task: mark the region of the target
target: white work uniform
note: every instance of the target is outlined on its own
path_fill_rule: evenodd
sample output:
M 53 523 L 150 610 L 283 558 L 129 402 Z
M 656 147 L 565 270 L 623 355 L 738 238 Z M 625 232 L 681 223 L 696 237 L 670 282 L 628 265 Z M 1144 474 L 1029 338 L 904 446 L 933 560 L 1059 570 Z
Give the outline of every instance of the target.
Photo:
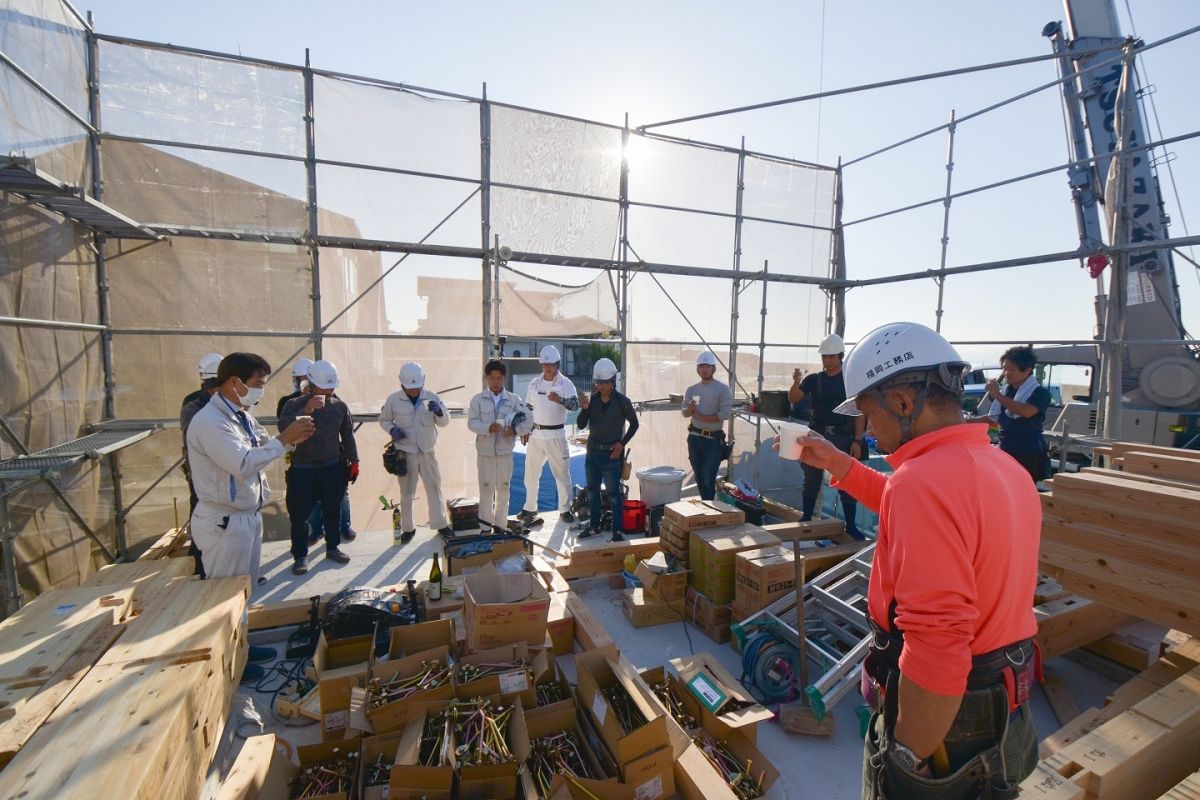
M 191 536 L 200 550 L 206 575 L 211 578 L 249 575 L 252 592 L 257 583 L 263 531 L 261 509 L 271 492 L 263 470 L 274 460 L 283 456 L 286 448 L 279 439 L 271 437 L 253 416 L 218 393 L 192 419 L 187 432 L 187 447 L 193 485 L 198 499 L 190 524 Z
M 497 395 L 488 388 L 471 399 L 468 414 L 468 428 L 476 434 L 477 466 L 479 489 L 479 520 L 504 527 L 507 520 L 513 464 L 513 451 L 516 438 L 510 431 L 507 435 L 503 432 L 492 433 L 488 431 L 493 422 L 499 422 L 503 425 L 505 418 L 523 406 L 518 396 L 504 389 Z
M 549 462 L 557 487 L 558 505 L 560 512 L 568 509 L 572 499 L 569 465 L 569 455 L 565 427 L 567 409 L 561 403 L 550 400 L 548 396 L 551 392 L 557 393 L 562 400 L 578 397 L 576 389 L 572 382 L 559 371 L 551 382 L 540 375 L 533 379 L 528 387 L 526 402 L 533 410 L 534 429 L 527 444 L 525 467 L 525 483 L 526 495 L 523 509 L 532 512 L 537 512 L 538 487 L 544 463 Z M 559 426 L 552 429 L 544 429 L 539 426 Z
M 445 502 L 441 486 L 440 470 L 434 451 L 438 435 L 437 428 L 447 426 L 450 420 L 448 412 L 436 393 L 422 389 L 415 404 L 403 390 L 391 394 L 380 409 L 379 424 L 388 434 L 396 427 L 405 434 L 400 440 L 393 439 L 395 446 L 407 454 L 407 475 L 397 477 L 401 493 L 401 521 L 403 531 L 415 530 L 412 507 L 419 477 L 427 494 L 430 526 L 435 529 L 447 527 Z M 439 405 L 443 412 L 440 417 L 428 409 L 430 400 Z

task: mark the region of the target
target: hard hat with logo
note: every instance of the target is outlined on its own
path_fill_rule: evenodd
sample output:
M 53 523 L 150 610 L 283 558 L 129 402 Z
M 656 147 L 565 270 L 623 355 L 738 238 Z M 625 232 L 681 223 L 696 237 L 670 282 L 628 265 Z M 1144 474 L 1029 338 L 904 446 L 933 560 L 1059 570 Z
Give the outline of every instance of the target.
M 558 349 L 553 345 L 547 345 L 541 349 L 539 356 L 539 363 L 544 364 L 556 364 L 561 362 L 561 356 Z
M 336 367 L 332 362 L 325 360 L 320 360 L 313 363 L 308 372 L 308 380 L 317 387 L 321 389 L 336 389 L 339 384 L 339 378 Z
M 294 363 L 292 369 L 292 376 L 295 378 L 307 378 L 310 368 L 314 363 L 311 359 L 305 358 L 299 358 Z
M 818 350 L 818 355 L 822 356 L 843 354 L 845 350 L 844 342 L 841 336 L 834 334 L 830 334 L 820 344 Z
M 417 389 L 423 387 L 425 382 L 425 374 L 421 365 L 417 362 L 407 362 L 400 368 L 399 379 L 403 388 L 408 389 Z
M 614 379 L 617 373 L 617 369 L 615 364 L 610 358 L 600 358 L 594 364 L 592 374 L 593 380 L 602 381 L 609 381 Z
M 223 357 L 217 353 L 208 353 L 201 358 L 198 363 L 198 367 L 199 375 L 202 379 L 207 378 L 216 378 L 218 373 L 218 369 Z
M 697 366 L 703 365 L 716 366 L 717 362 L 716 356 L 710 351 L 706 350 L 698 355 L 695 362 Z
M 935 383 L 952 392 L 962 393 L 962 374 L 970 366 L 946 339 L 932 329 L 918 323 L 898 322 L 879 327 L 861 338 L 844 362 L 843 371 L 847 400 L 834 409 L 835 413 L 856 416 L 861 414 L 856 405 L 856 398 L 866 392 L 880 389 L 884 384 L 907 383 Z
M 504 421 L 504 425 L 512 430 L 518 435 L 525 435 L 531 433 L 533 429 L 533 420 L 532 409 L 525 404 L 519 402 L 514 410 L 505 416 Z

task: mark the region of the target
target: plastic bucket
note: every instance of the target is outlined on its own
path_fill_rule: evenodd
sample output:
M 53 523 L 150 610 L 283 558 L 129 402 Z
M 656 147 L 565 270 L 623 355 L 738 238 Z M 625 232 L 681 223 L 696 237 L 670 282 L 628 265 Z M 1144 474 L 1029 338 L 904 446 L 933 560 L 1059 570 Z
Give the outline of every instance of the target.
M 623 531 L 633 533 L 644 532 L 646 528 L 646 521 L 647 507 L 644 501 L 636 500 L 626 500 L 623 504 Z
M 779 454 L 781 458 L 795 461 L 800 459 L 804 447 L 798 440 L 809 433 L 809 426 L 801 423 L 785 422 L 780 424 L 780 443 Z
M 637 471 L 641 501 L 647 506 L 659 506 L 681 500 L 682 486 L 685 474 L 684 470 L 669 466 L 644 467 Z

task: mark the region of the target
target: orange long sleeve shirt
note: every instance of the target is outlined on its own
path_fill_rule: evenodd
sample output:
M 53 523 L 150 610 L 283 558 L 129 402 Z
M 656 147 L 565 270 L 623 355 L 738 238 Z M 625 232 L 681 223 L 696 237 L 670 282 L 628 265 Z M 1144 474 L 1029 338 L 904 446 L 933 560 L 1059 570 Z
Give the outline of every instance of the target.
M 869 613 L 878 625 L 890 631 L 888 609 L 894 597 L 897 605 L 895 623 L 905 636 L 899 667 L 905 676 L 928 691 L 946 695 L 964 694 L 972 657 L 1035 635 L 1037 627 L 1032 608 L 1036 580 L 1042 513 L 1037 493 L 1023 468 L 1010 456 L 991 446 L 985 426 L 960 424 L 918 436 L 886 459 L 895 471 L 889 476 L 855 462 L 843 480 L 833 482 L 879 514 L 879 533 L 868 592 Z

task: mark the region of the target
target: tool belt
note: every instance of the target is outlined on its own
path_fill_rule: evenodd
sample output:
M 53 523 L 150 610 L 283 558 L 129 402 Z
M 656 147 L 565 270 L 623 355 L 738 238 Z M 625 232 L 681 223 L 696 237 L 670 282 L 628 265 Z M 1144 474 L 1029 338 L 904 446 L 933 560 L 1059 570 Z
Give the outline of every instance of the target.
M 543 430 L 561 430 L 565 428 L 565 424 L 549 425 L 543 425 L 534 423 L 533 427 L 534 429 Z
M 693 425 L 689 425 L 688 430 L 689 434 L 693 434 L 708 438 L 714 438 L 723 435 L 724 431 L 720 429 L 712 430 L 699 428 Z
M 612 447 L 619 442 L 605 443 L 594 442 L 589 439 L 586 446 L 588 450 L 605 451 L 611 451 Z

